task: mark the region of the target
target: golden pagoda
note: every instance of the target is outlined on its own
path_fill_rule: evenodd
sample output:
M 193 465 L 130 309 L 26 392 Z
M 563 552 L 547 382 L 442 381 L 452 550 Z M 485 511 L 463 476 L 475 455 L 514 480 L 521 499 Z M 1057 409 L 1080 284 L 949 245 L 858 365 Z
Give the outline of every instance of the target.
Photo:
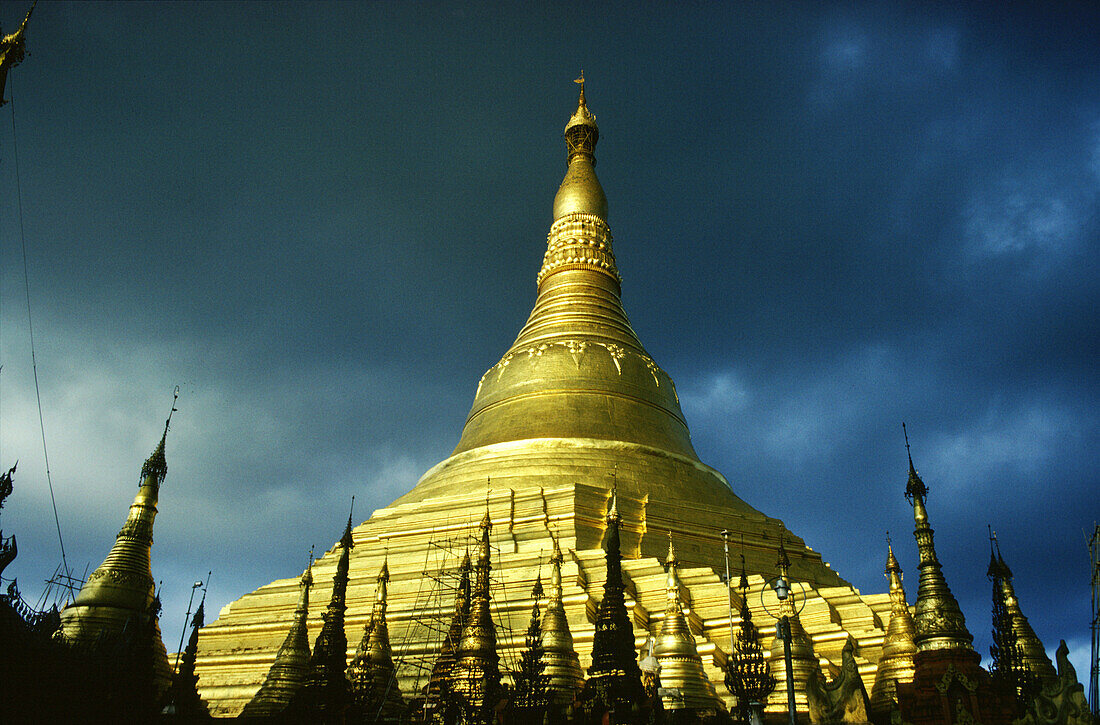
M 358 717 L 364 721 L 376 721 L 387 722 L 398 719 L 406 708 L 396 677 L 386 619 L 387 597 L 387 584 L 389 580 L 388 561 L 384 561 L 382 569 L 378 574 L 375 605 L 358 649 L 348 667 L 347 676 L 351 684 L 352 706 Z
M 994 542 L 997 547 L 995 560 L 991 562 L 990 568 L 997 567 L 998 575 L 995 580 L 1003 595 L 1005 609 L 1011 621 L 1020 655 L 1020 663 L 1042 687 L 1057 683 L 1058 674 L 1046 653 L 1045 648 L 1021 610 L 1014 588 L 1012 572 L 1002 557 L 994 534 Z
M 249 718 L 271 717 L 283 713 L 297 695 L 304 683 L 309 670 L 310 652 L 307 625 L 310 589 L 312 582 L 312 561 L 299 580 L 299 597 L 287 634 L 265 679 L 256 694 L 243 709 L 240 717 Z
M 102 564 L 91 573 L 72 603 L 61 612 L 61 626 L 56 636 L 77 647 L 92 647 L 151 628 L 152 641 L 147 643 L 152 649 L 153 681 L 158 697 L 167 691 L 171 683 L 171 671 L 156 615 L 160 605 L 155 604 L 155 588 L 151 570 L 151 550 L 159 491 L 167 473 L 165 442 L 171 417 L 170 413 L 161 439 L 141 469 L 139 489 L 130 507 L 126 521 L 117 535 L 115 544 Z
M 704 669 L 690 628 L 684 612 L 683 589 L 677 570 L 678 563 L 670 533 L 668 553 L 666 560 L 667 570 L 666 596 L 667 604 L 660 632 L 655 643 L 654 654 L 660 666 L 661 696 L 663 707 L 667 710 L 689 710 L 699 712 L 716 712 L 718 703 L 715 689 Z
M 291 708 L 300 715 L 319 722 L 340 721 L 351 702 L 350 684 L 346 677 L 348 641 L 345 627 L 346 597 L 351 550 L 354 546 L 352 532 L 352 519 L 349 513 L 348 522 L 338 545 L 340 553 L 332 580 L 332 590 L 329 603 L 322 615 L 322 625 L 313 647 L 305 680 Z
M 453 614 L 450 625 L 432 667 L 428 683 L 424 688 L 425 702 L 425 711 L 432 716 L 442 709 L 441 705 L 450 699 L 450 674 L 456 659 L 456 652 L 469 617 L 471 601 L 471 577 L 472 565 L 468 550 L 466 551 L 459 567 L 459 581 L 457 587 Z
M 915 642 L 918 651 L 951 650 L 972 650 L 973 637 L 966 628 L 964 616 L 943 575 L 934 545 L 934 532 L 930 525 L 925 504 L 928 489 L 915 470 L 910 453 L 908 457 L 909 477 L 905 494 L 913 507 L 915 526 L 914 535 L 917 542 L 920 558 L 920 575 L 917 598 L 914 607 Z
M 568 619 L 563 600 L 563 588 L 561 570 L 564 559 L 556 538 L 554 536 L 548 601 L 541 620 L 543 673 L 546 677 L 550 704 L 554 706 L 566 706 L 573 702 L 583 686 L 583 673 L 570 631 Z
M 496 649 L 496 630 L 490 609 L 490 574 L 491 570 L 490 543 L 491 520 L 487 511 L 480 524 L 480 542 L 475 569 L 475 581 L 469 615 L 456 651 L 456 660 L 449 675 L 450 691 L 459 703 L 467 722 L 485 720 L 484 713 L 492 711 L 503 697 L 499 659 Z
M 917 650 L 914 640 L 915 630 L 902 582 L 902 571 L 892 550 L 892 545 L 888 544 L 888 555 L 885 573 L 888 580 L 892 607 L 888 626 L 870 699 L 871 708 L 874 713 L 888 713 L 897 706 L 897 683 L 911 683 L 915 675 L 914 656 Z
M 602 596 L 595 614 L 591 661 L 584 686 L 578 698 L 588 722 L 598 722 L 608 714 L 612 723 L 625 721 L 627 713 L 641 704 L 645 698 L 642 682 L 642 673 L 636 660 L 636 650 L 632 624 L 625 600 L 620 541 L 620 519 L 618 511 L 616 490 L 612 488 L 607 513 L 607 539 L 605 555 L 606 572 Z
M 564 129 L 568 167 L 553 203 L 545 256 L 536 276 L 535 305 L 513 344 L 475 385 L 472 405 L 453 454 L 427 471 L 406 494 L 355 528 L 347 593 L 348 627 L 356 640 L 373 606 L 373 576 L 389 551 L 388 620 L 401 687 L 408 696 L 423 691 L 453 611 L 453 596 L 423 583 L 427 572 L 440 581 L 455 573 L 461 551 L 486 509 L 485 482 L 491 478 L 490 509 L 495 593 L 490 607 L 501 632 L 497 645 L 503 668 L 511 670 L 522 649 L 533 584 L 557 537 L 566 554 L 560 566 L 563 611 L 581 667 L 590 667 L 597 609 L 607 574 L 604 547 L 609 528 L 604 516 L 613 479 L 616 483 L 624 599 L 637 647 L 660 629 L 666 604 L 665 531 L 675 535 L 684 586 L 690 593 L 699 655 L 711 683 L 721 683 L 731 642 L 727 590 L 717 572 L 723 569 L 722 529 L 743 535 L 755 616 L 767 636 L 769 623 L 756 594 L 774 565 L 779 540 L 787 541 L 791 575 L 808 587 L 802 619 L 818 656 L 838 663 L 848 634 L 856 638 L 858 667 L 870 686 L 891 603 L 887 594 L 861 596 L 776 518 L 763 514 L 736 496 L 725 476 L 698 460 L 672 379 L 643 348 L 624 311 L 605 194 L 595 171 L 599 130 L 582 82 L 578 102 Z M 295 579 L 279 579 L 229 604 L 199 637 L 199 690 L 217 716 L 233 716 L 253 696 L 275 656 L 297 594 Z M 334 550 L 318 561 L 315 576 L 331 572 L 340 553 Z

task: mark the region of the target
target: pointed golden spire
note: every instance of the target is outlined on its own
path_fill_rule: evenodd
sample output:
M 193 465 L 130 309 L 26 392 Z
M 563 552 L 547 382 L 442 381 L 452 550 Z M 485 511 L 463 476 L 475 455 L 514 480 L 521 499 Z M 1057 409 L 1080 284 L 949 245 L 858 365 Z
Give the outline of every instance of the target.
M 480 538 L 476 568 L 476 581 L 468 620 L 464 628 L 457 652 L 457 658 L 450 675 L 450 690 L 460 700 L 467 719 L 484 719 L 489 711 L 497 704 L 502 692 L 499 659 L 496 649 L 496 629 L 491 617 L 490 602 L 491 598 L 490 589 L 491 554 L 490 541 L 491 522 L 487 509 L 480 524 Z
M 992 542 L 996 548 L 995 563 L 1000 575 L 997 579 L 1003 593 L 1005 609 L 1011 619 L 1022 664 L 1044 687 L 1057 681 L 1057 672 L 1045 652 L 1045 648 L 1022 611 L 1013 585 L 1013 574 L 1001 555 L 995 532 L 991 531 Z M 991 571 L 994 566 L 994 561 L 991 553 Z
M 266 677 L 259 689 L 241 713 L 242 718 L 265 718 L 279 715 L 284 712 L 304 685 L 309 670 L 310 652 L 307 625 L 310 589 L 313 583 L 312 572 L 313 554 L 311 550 L 309 565 L 299 579 L 299 595 L 292 621 L 286 636 Z
M 660 666 L 661 696 L 664 708 L 675 710 L 712 710 L 717 708 L 717 697 L 713 686 L 705 672 L 692 634 L 683 612 L 682 588 L 677 569 L 677 561 L 670 530 L 668 554 L 666 560 L 667 573 L 666 584 L 666 607 L 660 632 L 654 648 L 654 653 Z
M 947 649 L 972 650 L 972 636 L 967 630 L 963 614 L 944 577 L 935 551 L 933 538 L 934 532 L 929 523 L 925 502 L 928 489 L 916 471 L 912 461 L 906 429 L 903 424 L 909 467 L 909 475 L 905 494 L 914 508 L 915 529 L 914 533 L 920 554 L 920 574 L 917 598 L 914 607 L 915 643 L 920 651 Z
M 155 594 L 151 566 L 151 548 L 160 487 L 166 476 L 165 441 L 179 390 L 177 386 L 173 394 L 173 403 L 161 437 L 153 452 L 142 467 L 139 489 L 129 509 L 127 519 L 117 535 L 114 545 L 104 561 L 89 577 L 73 601 L 61 614 L 60 637 L 73 644 L 90 645 L 119 636 L 127 629 L 139 625 L 144 626 L 149 618 Z M 171 671 L 158 623 L 154 621 L 152 629 L 154 641 L 147 644 L 153 648 L 154 684 L 159 693 L 166 691 L 171 684 Z
M 462 638 L 463 630 L 468 620 L 471 606 L 471 584 L 470 577 L 472 566 L 468 548 L 459 567 L 459 580 L 456 592 L 454 613 L 448 632 L 445 637 L 430 676 L 428 685 L 424 689 L 425 700 L 432 706 L 437 706 L 449 692 L 450 675 L 457 657 L 457 650 Z
M 624 712 L 644 699 L 645 693 L 642 684 L 642 675 L 636 656 L 632 622 L 626 607 L 620 548 L 620 521 L 616 503 L 617 488 L 613 485 L 608 507 L 605 550 L 606 568 L 603 596 L 597 608 L 588 678 L 579 697 L 587 714 L 596 718 L 609 711 Z
M 567 147 L 569 169 L 555 198 L 554 207 L 554 219 L 558 220 L 571 214 L 585 214 L 594 216 L 606 222 L 607 216 L 607 200 L 594 171 L 596 161 L 594 153 L 599 136 L 599 130 L 594 115 L 587 109 L 583 74 L 575 81 L 580 84 L 580 89 L 577 107 L 567 123 L 564 131 Z
M 375 601 L 370 619 L 366 627 L 361 641 L 347 671 L 352 697 L 353 719 L 371 722 L 378 720 L 389 722 L 399 719 L 405 708 L 394 666 L 386 618 L 387 602 L 387 585 L 389 580 L 388 555 L 384 560 L 376 581 Z
M 889 582 L 889 590 L 891 601 L 891 614 L 883 644 L 882 651 L 870 699 L 872 710 L 878 712 L 888 712 L 897 705 L 897 683 L 911 683 L 915 676 L 914 656 L 918 650 L 914 642 L 915 631 L 902 583 L 902 572 L 888 539 L 888 551 L 887 564 L 884 572 Z
M 595 116 L 586 108 L 585 81 L 582 69 L 580 77 L 574 81 L 580 86 L 577 108 L 567 123 L 564 132 L 566 138 L 569 162 L 573 161 L 576 156 L 583 155 L 588 157 L 591 164 L 595 165 L 594 151 L 599 134 Z
M 573 642 L 563 601 L 563 589 L 561 571 L 563 557 L 556 537 L 552 535 L 553 549 L 548 600 L 542 621 L 542 661 L 544 666 L 543 673 L 547 678 L 547 687 L 551 704 L 559 706 L 570 705 L 583 685 L 583 674 Z
M 354 507 L 353 495 L 347 525 L 338 545 L 340 552 L 333 578 L 332 594 L 325 611 L 322 615 L 322 628 L 315 641 L 306 680 L 299 697 L 299 705 L 308 717 L 323 719 L 335 713 L 342 713 L 350 702 L 350 688 L 346 677 L 347 659 L 347 641 L 345 627 L 346 593 L 349 576 L 349 562 L 351 549 L 355 547 L 352 535 L 352 519 Z
M 606 516 L 606 522 L 609 524 L 615 523 L 617 530 L 620 519 L 617 503 L 617 482 L 614 477 L 612 483 L 612 488 L 609 500 L 608 510 Z

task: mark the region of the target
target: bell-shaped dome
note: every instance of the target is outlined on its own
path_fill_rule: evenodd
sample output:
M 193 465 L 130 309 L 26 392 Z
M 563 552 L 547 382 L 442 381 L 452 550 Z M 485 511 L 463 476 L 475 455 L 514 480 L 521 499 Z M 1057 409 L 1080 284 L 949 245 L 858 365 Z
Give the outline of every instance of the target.
M 616 471 L 624 489 L 676 499 L 704 496 L 750 511 L 731 491 L 720 474 L 698 461 L 672 380 L 647 353 L 631 327 L 620 300 L 620 283 L 606 217 L 606 198 L 593 170 L 598 128 L 586 105 L 583 82 L 577 109 L 565 127 L 569 168 L 557 195 L 543 263 L 537 277 L 537 297 L 529 318 L 505 356 L 481 377 L 461 438 L 452 456 L 427 472 L 402 502 L 464 488 L 487 477 L 513 487 L 605 479 L 608 471 Z

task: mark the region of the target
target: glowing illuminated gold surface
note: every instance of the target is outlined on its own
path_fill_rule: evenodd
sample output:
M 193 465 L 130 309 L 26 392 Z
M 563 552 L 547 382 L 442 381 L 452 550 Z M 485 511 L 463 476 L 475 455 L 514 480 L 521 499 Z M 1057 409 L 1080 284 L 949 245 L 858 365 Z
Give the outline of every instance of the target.
M 680 577 L 691 610 L 686 615 L 707 677 L 722 684 L 726 653 L 730 650 L 727 589 L 714 573 L 725 566 L 720 530 L 743 534 L 752 590 L 750 606 L 763 636 L 771 636 L 775 622 L 760 607 L 758 593 L 766 572 L 770 578 L 781 536 L 789 547 L 792 578 L 808 584 L 808 600 L 800 618 L 819 656 L 838 662 L 849 632 L 856 639 L 856 655 L 864 678 L 873 676 L 890 599 L 885 594 L 862 598 L 779 520 L 763 514 L 734 495 L 725 477 L 697 459 L 672 380 L 643 349 L 622 308 L 605 200 L 591 169 L 598 132 L 584 103 L 578 104 L 567 135 L 571 170 L 566 179 L 579 180 L 555 211 L 531 315 L 511 347 L 481 379 L 455 452 L 423 475 L 413 489 L 355 529 L 347 598 L 346 628 L 356 642 L 373 606 L 374 574 L 389 553 L 387 618 L 401 689 L 409 698 L 427 683 L 427 676 L 415 663 L 435 660 L 455 610 L 455 592 L 433 581 L 455 581 L 463 547 L 473 540 L 486 506 L 486 480 L 491 479 L 492 575 L 495 589 L 488 604 L 496 624 L 501 670 L 515 669 L 532 603 L 530 593 L 540 567 L 549 563 L 558 536 L 564 558 L 561 564 L 561 617 L 567 622 L 581 668 L 591 664 L 593 621 L 604 583 L 605 514 L 612 473 L 618 488 L 627 603 L 639 648 L 650 633 L 657 634 L 663 622 L 667 604 L 667 575 L 659 560 L 665 554 L 667 531 L 676 538 Z M 217 620 L 200 631 L 199 688 L 215 715 L 234 715 L 258 688 L 284 635 L 288 612 L 295 606 L 296 580 L 275 581 L 227 606 Z M 339 552 L 330 552 L 315 564 L 315 579 L 329 582 Z M 436 638 L 424 634 L 424 620 L 436 617 Z M 319 612 L 310 614 L 309 628 L 319 629 Z M 586 164 L 584 174 L 569 175 L 577 164 Z M 717 689 L 728 705 L 731 702 L 724 686 Z

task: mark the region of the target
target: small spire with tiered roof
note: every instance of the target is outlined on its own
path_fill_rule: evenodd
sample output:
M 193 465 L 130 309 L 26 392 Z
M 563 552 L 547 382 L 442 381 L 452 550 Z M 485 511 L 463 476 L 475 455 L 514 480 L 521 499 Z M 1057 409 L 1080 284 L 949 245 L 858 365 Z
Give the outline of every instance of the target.
M 551 704 L 562 706 L 572 703 L 583 685 L 584 679 L 578 656 L 575 650 L 563 601 L 563 588 L 561 570 L 563 557 L 556 537 L 552 536 L 553 552 L 550 561 L 551 567 L 549 593 L 545 611 L 542 618 L 542 658 Z
M 353 496 L 347 524 L 339 543 L 340 553 L 333 579 L 333 586 L 330 600 L 322 617 L 323 623 L 314 645 L 307 678 L 301 693 L 301 705 L 304 711 L 312 716 L 335 716 L 345 710 L 350 702 L 350 688 L 346 677 L 347 659 L 347 640 L 344 626 L 350 552 L 354 545 L 352 533 L 352 519 L 355 501 Z
M 59 637 L 70 644 L 94 646 L 122 635 L 136 626 L 143 632 L 152 610 L 155 594 L 155 588 L 151 570 L 151 548 L 160 487 L 167 475 L 165 444 L 179 391 L 178 385 L 173 394 L 173 403 L 161 437 L 154 450 L 141 469 L 139 489 L 130 507 L 126 521 L 118 533 L 114 545 L 104 561 L 89 577 L 71 604 L 62 611 Z M 141 644 L 152 648 L 154 686 L 159 696 L 167 690 L 171 682 L 171 672 L 158 624 L 155 620 L 152 624 L 153 641 Z
M 313 555 L 311 550 L 309 564 L 299 579 L 299 594 L 292 621 L 286 636 L 266 677 L 259 689 L 241 713 L 241 718 L 270 717 L 283 713 L 295 698 L 304 684 L 309 671 L 310 653 L 307 625 L 310 589 L 313 582 L 312 573 Z
M 496 650 L 496 630 L 491 616 L 490 603 L 491 599 L 490 588 L 491 555 L 490 542 L 491 522 L 487 503 L 486 510 L 479 527 L 479 542 L 471 609 L 457 651 L 457 659 L 450 673 L 450 690 L 460 701 L 467 720 L 483 720 L 497 704 L 502 694 L 501 677 L 499 669 L 499 657 Z
M 580 699 L 587 716 L 598 718 L 608 711 L 625 712 L 645 699 L 640 670 L 637 662 L 633 629 L 626 606 L 621 563 L 620 538 L 620 519 L 617 507 L 617 489 L 613 487 L 610 493 L 606 523 L 606 575 L 603 597 L 597 608 L 592 649 L 592 662 Z
M 897 706 L 897 683 L 911 683 L 915 676 L 914 656 L 918 650 L 914 642 L 915 631 L 902 582 L 902 571 L 895 556 L 888 536 L 888 554 L 885 575 L 888 580 L 891 603 L 891 613 L 884 640 L 870 699 L 872 711 L 887 712 Z
M 730 661 L 728 665 L 725 680 L 727 688 L 737 699 L 737 708 L 743 722 L 751 722 L 754 709 L 759 708 L 776 686 L 775 678 L 770 674 L 752 617 L 749 605 L 749 584 L 744 553 L 744 543 L 742 538 L 741 571 L 737 588 L 740 601 L 740 623 L 735 642 L 731 644 Z M 728 532 L 723 531 L 724 538 Z
M 925 505 L 928 489 L 916 471 L 912 459 L 904 422 L 903 427 L 909 466 L 909 475 L 905 493 L 914 510 L 915 528 L 914 532 L 920 555 L 920 574 L 917 597 L 914 607 L 915 644 L 920 652 L 941 649 L 956 649 L 971 650 L 973 637 L 966 628 L 964 615 L 952 594 L 944 577 L 935 551 L 933 538 L 934 532 L 930 525 Z
M 454 612 L 448 632 L 443 641 L 440 652 L 433 667 L 428 683 L 424 691 L 426 703 L 436 706 L 449 692 L 450 674 L 457 657 L 456 651 L 461 640 L 463 631 L 469 617 L 471 602 L 471 583 L 470 579 L 472 567 L 469 551 L 467 549 L 459 567 L 459 579 L 456 592 Z
M 666 607 L 659 635 L 654 648 L 654 653 L 660 666 L 662 701 L 665 710 L 714 710 L 717 705 L 717 697 L 713 686 L 706 674 L 692 634 L 684 614 L 682 595 L 683 588 L 678 575 L 678 563 L 670 530 L 668 553 L 665 564 L 667 569 L 666 586 Z
M 1045 686 L 1057 682 L 1058 674 L 1045 652 L 1045 648 L 1022 611 L 1014 588 L 1012 571 L 1002 557 L 995 531 L 991 531 L 991 562 L 988 574 L 1000 590 L 1006 612 L 1011 622 L 1020 656 L 1020 663 L 1040 685 Z
M 404 711 L 405 705 L 396 676 L 386 619 L 387 599 L 387 585 L 390 579 L 387 556 L 377 577 L 375 599 L 370 619 L 366 625 L 363 637 L 347 670 L 347 676 L 350 683 L 353 707 L 359 716 L 369 721 L 379 720 L 386 722 L 398 719 Z

